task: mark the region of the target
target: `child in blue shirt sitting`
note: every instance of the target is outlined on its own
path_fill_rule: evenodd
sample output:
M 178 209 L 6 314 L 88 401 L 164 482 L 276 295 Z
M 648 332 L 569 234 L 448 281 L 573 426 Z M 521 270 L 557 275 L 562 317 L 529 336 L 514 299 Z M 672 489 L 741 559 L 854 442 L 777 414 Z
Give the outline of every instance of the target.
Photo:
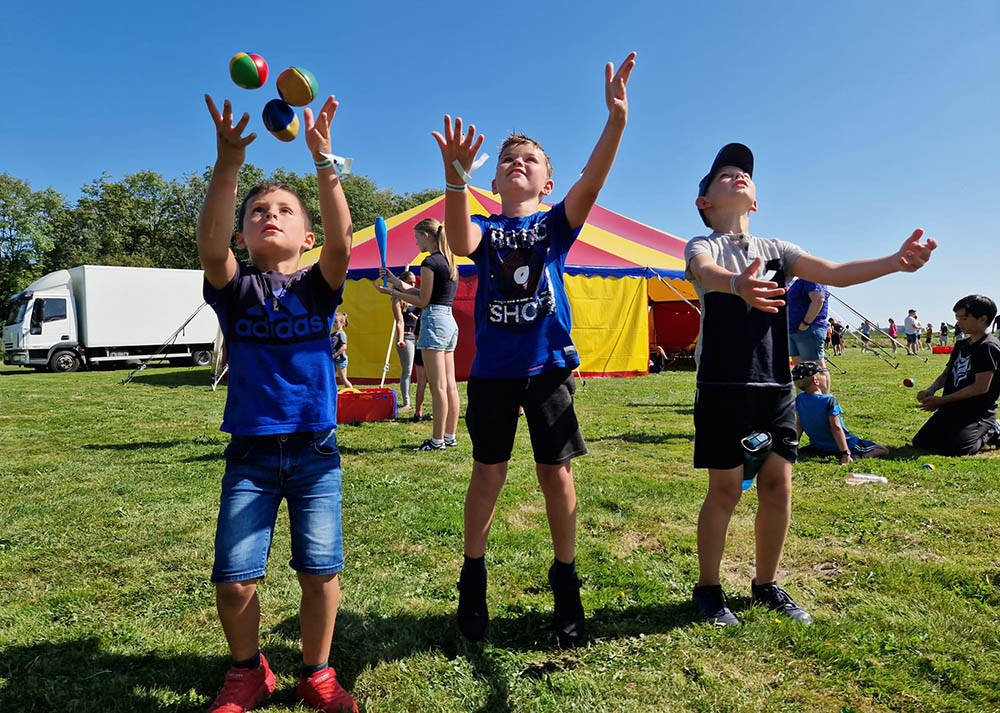
M 846 465 L 859 458 L 880 457 L 888 454 L 888 448 L 872 441 L 862 439 L 848 431 L 842 419 L 843 410 L 835 396 L 824 392 L 829 390 L 829 369 L 815 361 L 804 361 L 794 367 L 791 377 L 800 392 L 796 398 L 795 405 L 799 436 L 804 432 L 809 436 L 811 446 L 823 453 L 839 456 L 840 465 Z

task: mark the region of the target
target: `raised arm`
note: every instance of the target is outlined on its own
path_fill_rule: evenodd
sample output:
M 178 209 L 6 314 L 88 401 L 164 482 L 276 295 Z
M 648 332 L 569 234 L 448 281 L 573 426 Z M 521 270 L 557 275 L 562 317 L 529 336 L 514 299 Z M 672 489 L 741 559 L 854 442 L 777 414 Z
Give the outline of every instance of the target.
M 707 289 L 739 296 L 754 308 L 765 312 L 776 313 L 786 302 L 779 298 L 786 293 L 785 288 L 778 286 L 776 282 L 757 280 L 754 276 L 761 263 L 761 258 L 757 258 L 741 273 L 733 273 L 717 265 L 707 253 L 694 255 L 689 262 L 689 269 L 696 279 Z
M 919 242 L 924 233 L 923 229 L 916 229 L 905 241 L 896 253 L 881 258 L 858 260 L 840 264 L 808 254 L 802 254 L 793 265 L 794 274 L 802 278 L 838 287 L 844 287 L 869 281 L 894 272 L 914 272 L 923 266 L 930 258 L 931 252 L 938 246 L 934 238 L 929 238 L 923 243 Z
M 444 118 L 444 133 L 431 132 L 440 147 L 445 169 L 446 190 L 445 195 L 445 217 L 446 235 L 449 247 L 456 256 L 468 256 L 478 247 L 482 237 L 482 232 L 479 226 L 471 221 L 466 183 L 454 165 L 454 161 L 458 161 L 466 173 L 469 172 L 476 155 L 484 140 L 484 136 L 476 133 L 474 125 L 470 125 L 463 136 L 462 129 L 462 119 L 458 116 L 453 123 L 450 116 L 446 114 Z
M 320 269 L 325 280 L 334 291 L 339 290 L 346 279 L 353 238 L 353 228 L 349 207 L 337 171 L 325 154 L 330 154 L 332 150 L 330 125 L 339 105 L 332 94 L 326 101 L 315 120 L 310 108 L 304 109 L 305 129 L 305 140 L 317 165 L 318 194 L 325 239 L 319 258 Z
M 232 123 L 233 114 L 230 100 L 225 100 L 223 112 L 219 112 L 211 97 L 207 93 L 204 97 L 209 112 L 216 127 L 217 139 L 217 158 L 199 219 L 197 230 L 197 244 L 200 261 L 208 281 L 215 289 L 221 289 L 231 281 L 236 272 L 237 265 L 235 257 L 230 247 L 236 206 L 239 170 L 245 159 L 246 146 L 256 138 L 255 132 L 243 138 L 242 133 L 250 120 L 246 112 L 236 124 Z
M 613 63 L 607 63 L 605 67 L 605 99 L 609 114 L 605 127 L 585 167 L 582 175 L 567 193 L 564 204 L 569 225 L 575 230 L 584 224 L 604 185 L 614 162 L 627 121 L 628 109 L 626 89 L 630 74 L 635 65 L 636 52 L 631 52 L 613 74 Z

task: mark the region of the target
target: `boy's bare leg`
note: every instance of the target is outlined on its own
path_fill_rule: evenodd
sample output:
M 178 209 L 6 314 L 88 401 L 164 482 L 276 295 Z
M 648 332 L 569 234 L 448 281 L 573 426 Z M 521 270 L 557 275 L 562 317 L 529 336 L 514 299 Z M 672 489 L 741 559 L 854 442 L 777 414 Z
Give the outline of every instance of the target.
M 216 600 L 218 613 L 233 660 L 244 661 L 255 655 L 259 650 L 260 605 L 256 589 L 256 580 L 243 582 L 216 583 Z
M 699 577 L 698 586 L 716 585 L 720 583 L 720 566 L 726 540 L 729 522 L 742 493 L 741 484 L 743 473 L 743 466 L 731 469 L 709 469 L 709 489 L 699 515 L 697 530 L 697 541 L 699 564 Z
M 488 537 L 495 511 L 496 502 L 506 477 L 508 462 L 493 464 L 485 464 L 474 460 L 472 474 L 466 496 L 464 512 L 464 527 L 465 555 L 474 560 L 484 556 Z
M 337 612 L 340 599 L 339 576 L 335 574 L 331 575 L 315 575 L 298 573 L 298 578 L 302 591 L 300 610 L 300 623 L 303 661 L 304 665 L 314 667 L 328 661 Z
M 792 463 L 772 452 L 762 465 L 757 481 L 758 499 L 758 508 L 755 523 L 756 553 L 756 581 L 759 585 L 775 581 L 790 521 Z
M 561 562 L 569 564 L 575 560 L 576 521 L 577 503 L 571 461 L 561 464 L 549 465 L 536 463 L 536 473 L 545 500 L 547 517 L 553 542 L 555 558 Z

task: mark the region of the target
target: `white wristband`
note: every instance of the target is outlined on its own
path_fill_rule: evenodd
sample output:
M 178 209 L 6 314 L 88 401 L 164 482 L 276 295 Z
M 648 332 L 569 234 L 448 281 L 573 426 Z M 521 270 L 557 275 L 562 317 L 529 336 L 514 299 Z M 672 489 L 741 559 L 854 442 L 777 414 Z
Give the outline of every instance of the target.
M 466 171 L 458 159 L 453 160 L 452 165 L 465 183 L 470 183 L 472 179 L 471 174 L 473 172 L 483 165 L 489 157 L 489 155 L 484 153 L 475 160 L 470 167 L 469 171 Z
M 731 294 L 737 294 L 735 286 L 735 282 L 738 275 L 734 273 L 730 280 L 730 288 Z
M 324 157 L 325 161 L 321 162 L 317 162 L 317 168 L 321 168 L 326 167 L 326 161 L 331 162 L 338 176 L 350 175 L 353 158 L 342 157 L 329 153 L 320 152 L 320 155 Z

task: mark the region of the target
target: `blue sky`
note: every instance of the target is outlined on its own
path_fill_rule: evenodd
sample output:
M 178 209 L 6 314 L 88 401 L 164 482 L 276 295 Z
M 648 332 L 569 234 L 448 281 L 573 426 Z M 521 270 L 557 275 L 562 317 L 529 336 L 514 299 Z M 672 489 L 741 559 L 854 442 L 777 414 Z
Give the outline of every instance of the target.
M 248 149 L 248 160 L 266 169 L 312 170 L 304 143 L 281 144 L 263 130 L 259 111 L 275 93 L 272 77 L 289 65 L 312 69 L 324 94 L 335 93 L 342 102 L 334 127 L 334 152 L 355 157 L 355 170 L 401 192 L 443 185 L 440 153 L 430 136 L 446 111 L 477 123 L 490 154 L 510 129 L 537 137 L 553 159 L 557 198 L 563 195 L 584 165 L 606 118 L 601 85 L 604 61 L 619 61 L 633 48 L 640 56 L 629 87 L 630 122 L 615 166 L 599 204 L 684 238 L 705 232 L 693 204 L 697 184 L 721 144 L 741 140 L 755 151 L 759 209 L 750 222 L 753 233 L 795 242 L 812 253 L 838 261 L 892 253 L 916 226 L 941 243 L 930 264 L 916 275 L 895 275 L 838 292 L 842 298 L 881 323 L 913 306 L 935 323 L 948 318 L 955 298 L 976 291 L 1000 299 L 995 229 L 989 223 L 997 209 L 1000 111 L 1000 2 L 985 0 L 957 3 L 925 2 L 764 3 L 582 2 L 435 3 L 297 2 L 42 3 L 14 0 L 4 3 L 4 37 L 0 53 L 6 76 L 5 110 L 0 113 L 0 170 L 76 199 L 81 186 L 106 172 L 115 178 L 147 168 L 173 178 L 214 162 L 214 136 L 201 94 L 232 98 L 238 111 L 248 111 L 259 138 Z M 240 90 L 228 79 L 227 62 L 238 51 L 258 52 L 268 60 L 273 75 L 263 90 Z M 473 182 L 488 187 L 488 167 Z

